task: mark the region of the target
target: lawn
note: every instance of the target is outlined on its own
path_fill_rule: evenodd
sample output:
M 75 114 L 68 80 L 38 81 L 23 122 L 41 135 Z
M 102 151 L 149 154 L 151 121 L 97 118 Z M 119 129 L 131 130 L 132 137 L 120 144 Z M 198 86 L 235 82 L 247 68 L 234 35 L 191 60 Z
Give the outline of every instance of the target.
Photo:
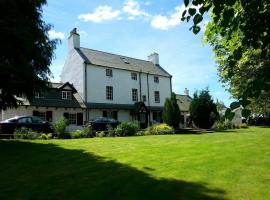
M 17 199 L 22 200 L 55 199 L 59 200 L 74 199 L 150 199 L 201 199 L 220 200 L 224 199 L 247 200 L 270 200 L 270 128 L 262 128 L 252 127 L 247 129 L 234 130 L 225 132 L 201 134 L 191 134 L 156 136 L 145 136 L 118 138 L 102 138 L 67 140 L 52 140 L 18 141 L 4 140 L 0 141 L 0 200 Z

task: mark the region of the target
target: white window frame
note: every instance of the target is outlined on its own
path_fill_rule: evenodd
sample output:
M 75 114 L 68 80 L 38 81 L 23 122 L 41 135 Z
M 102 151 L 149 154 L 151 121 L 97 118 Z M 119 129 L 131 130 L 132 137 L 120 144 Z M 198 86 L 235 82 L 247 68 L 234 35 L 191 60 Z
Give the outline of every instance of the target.
M 133 80 L 137 80 L 137 73 L 131 72 L 131 79 Z
M 154 97 L 155 103 L 160 103 L 160 92 L 158 91 L 154 91 Z
M 106 76 L 110 77 L 114 76 L 113 75 L 112 69 L 108 69 L 107 67 L 106 72 Z
M 71 99 L 71 96 L 72 92 L 70 91 L 62 91 L 62 99 Z
M 72 125 L 77 125 L 77 113 L 69 113 L 69 117 L 68 121 L 69 119 L 69 124 Z
M 106 99 L 109 100 L 113 100 L 113 86 L 106 86 Z
M 155 83 L 159 83 L 159 77 L 158 76 L 154 76 L 154 81 Z
M 138 100 L 138 89 L 134 88 L 132 90 L 132 101 L 137 102 Z

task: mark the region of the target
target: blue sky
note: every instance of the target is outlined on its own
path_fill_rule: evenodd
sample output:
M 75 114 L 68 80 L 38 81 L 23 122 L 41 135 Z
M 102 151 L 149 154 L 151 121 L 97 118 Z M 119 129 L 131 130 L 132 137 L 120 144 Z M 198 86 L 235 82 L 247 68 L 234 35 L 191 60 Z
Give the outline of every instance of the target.
M 208 87 L 214 99 L 222 100 L 227 106 L 231 102 L 230 95 L 222 86 L 217 75 L 217 69 L 211 47 L 207 45 L 202 45 L 201 38 L 203 34 L 195 35 L 189 31 L 190 24 L 179 21 L 183 8 L 183 4 L 182 0 L 93 0 L 48 0 L 48 5 L 43 8 L 43 16 L 45 21 L 53 25 L 53 29 L 50 32 L 50 38 L 60 38 L 62 43 L 58 45 L 55 54 L 56 58 L 52 62 L 51 70 L 54 76 L 53 81 L 60 81 L 59 76 L 67 55 L 67 38 L 72 28 L 76 27 L 81 37 L 81 46 L 88 48 L 119 54 L 141 59 L 146 59 L 149 54 L 153 52 L 159 53 L 161 66 L 173 75 L 172 83 L 174 93 L 182 94 L 185 88 L 189 88 L 191 97 L 195 90 L 199 90 Z

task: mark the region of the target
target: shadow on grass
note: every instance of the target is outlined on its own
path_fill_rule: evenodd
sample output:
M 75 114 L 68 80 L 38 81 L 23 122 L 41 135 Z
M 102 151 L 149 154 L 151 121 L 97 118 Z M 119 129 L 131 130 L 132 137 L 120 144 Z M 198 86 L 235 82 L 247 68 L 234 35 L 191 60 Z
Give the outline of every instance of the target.
M 220 200 L 225 199 L 225 192 L 221 190 L 208 188 L 206 184 L 200 183 L 195 183 L 178 180 L 168 179 L 159 179 L 152 177 L 148 174 L 132 167 L 112 161 L 103 158 L 82 150 L 74 150 L 64 149 L 52 144 L 41 144 L 28 142 L 12 141 L 0 141 L 0 199 L 6 200 L 11 199 L 29 200 L 46 199 L 110 199 L 183 199 L 190 199 L 194 200 L 199 199 Z

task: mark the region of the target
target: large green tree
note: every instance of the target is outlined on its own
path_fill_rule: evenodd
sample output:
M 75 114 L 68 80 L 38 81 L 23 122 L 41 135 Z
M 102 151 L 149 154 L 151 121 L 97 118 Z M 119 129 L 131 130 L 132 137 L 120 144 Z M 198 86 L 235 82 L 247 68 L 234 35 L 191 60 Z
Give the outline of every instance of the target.
M 221 80 L 224 84 L 229 86 L 229 90 L 235 98 L 239 99 L 243 104 L 247 104 L 246 99 L 254 100 L 260 97 L 261 94 L 270 92 L 270 25 L 269 21 L 270 17 L 270 0 L 184 0 L 186 8 L 182 15 L 182 20 L 193 20 L 191 30 L 196 34 L 200 31 L 204 15 L 208 12 L 210 19 L 204 35 L 204 40 L 213 46 Z
M 195 124 L 197 127 L 202 128 L 211 128 L 215 121 L 219 118 L 219 114 L 218 114 L 216 105 L 213 101 L 212 98 L 209 93 L 208 89 L 206 89 L 199 92 L 199 93 L 196 91 L 191 102 L 189 112 L 190 110 L 191 119 Z
M 18 103 L 14 95 L 24 95 L 29 99 L 33 98 L 34 88 L 45 88 L 51 74 L 49 67 L 53 57 L 53 52 L 56 47 L 57 40 L 49 40 L 48 31 L 52 28 L 42 20 L 42 6 L 46 4 L 46 0 L 0 0 L 0 49 L 1 52 L 0 57 L 0 109 L 4 109 L 8 107 L 16 107 Z
M 176 94 L 172 92 L 170 100 L 168 97 L 165 101 L 164 107 L 163 110 L 163 118 L 164 122 L 171 126 L 175 127 L 173 128 L 177 128 L 179 127 L 180 119 L 181 116 L 180 109 L 177 103 Z

